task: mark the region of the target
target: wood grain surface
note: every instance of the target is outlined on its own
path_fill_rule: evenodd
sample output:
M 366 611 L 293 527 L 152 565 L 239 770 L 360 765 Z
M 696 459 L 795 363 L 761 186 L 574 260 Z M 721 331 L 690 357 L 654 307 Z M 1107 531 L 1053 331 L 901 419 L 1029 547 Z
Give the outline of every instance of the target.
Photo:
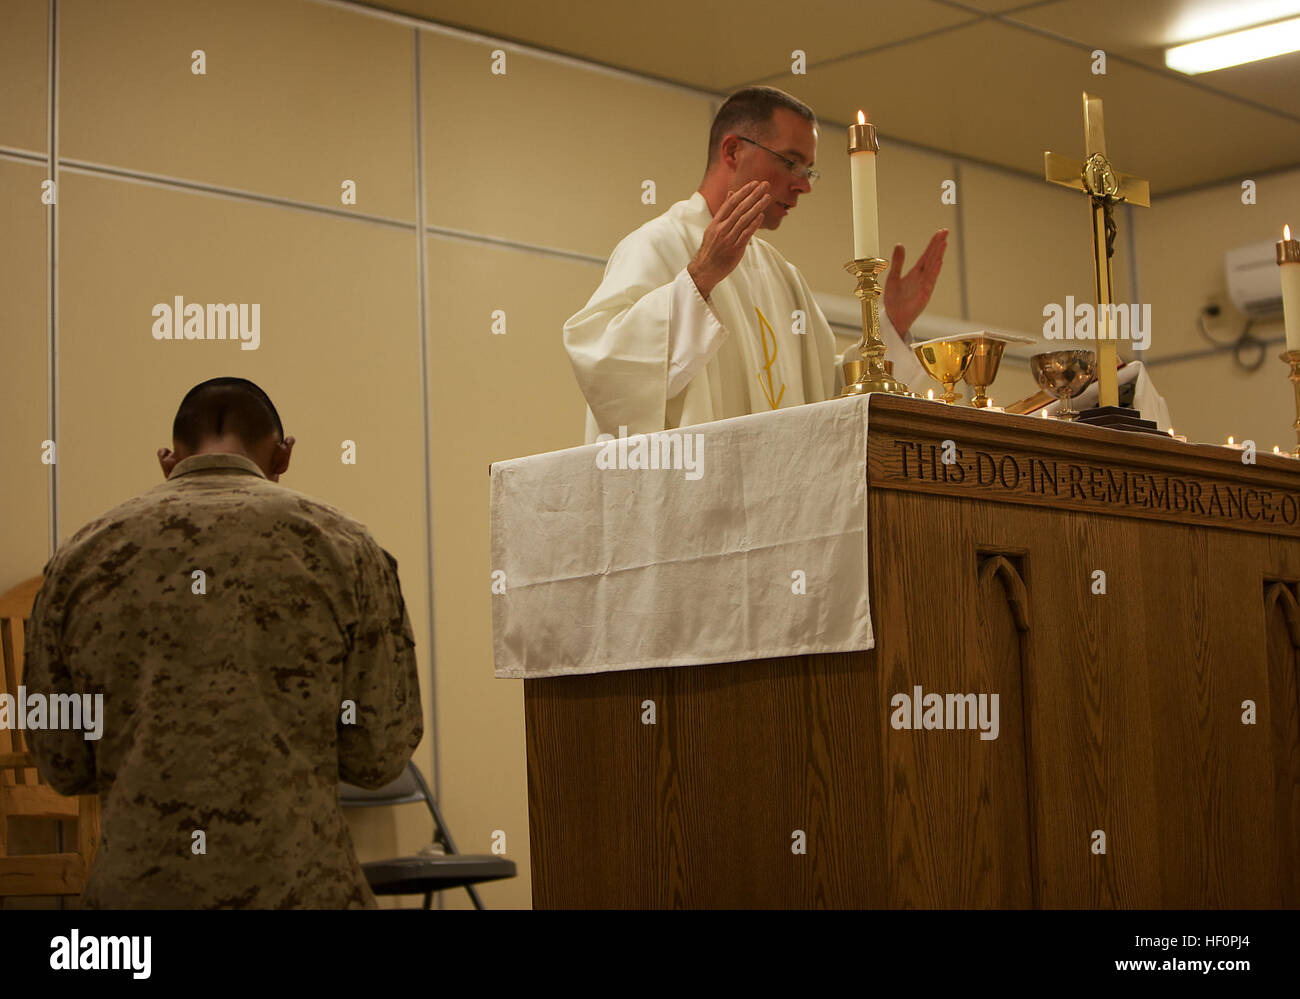
M 869 583 L 877 647 L 866 652 L 529 680 L 525 684 L 533 893 L 536 907 L 1292 907 L 1300 905 L 1300 597 L 1300 538 L 1287 523 L 1215 524 L 1195 515 L 1154 517 L 1121 507 L 1107 514 L 926 484 L 924 490 L 878 482 L 871 462 Z M 1094 428 L 1016 425 L 904 399 L 872 404 L 869 455 L 884 441 L 962 438 L 968 446 L 1121 464 L 1287 492 L 1300 481 L 1295 462 L 1261 455 L 1257 466 L 1243 466 L 1233 454 Z M 919 687 L 927 694 L 998 694 L 998 738 L 983 741 L 976 730 L 897 729 L 891 725 L 891 698 Z M 656 724 L 642 724 L 647 702 L 653 702 Z M 791 851 L 802 832 L 807 852 Z

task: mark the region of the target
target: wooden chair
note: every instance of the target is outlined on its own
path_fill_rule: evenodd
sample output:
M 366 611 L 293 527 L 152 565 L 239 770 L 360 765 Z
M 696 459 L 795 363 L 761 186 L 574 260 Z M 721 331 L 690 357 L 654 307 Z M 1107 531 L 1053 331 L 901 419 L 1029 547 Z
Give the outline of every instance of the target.
M 95 854 L 99 836 L 99 796 L 64 797 L 42 782 L 25 745 L 22 730 L 0 728 L 0 901 L 7 896 L 53 896 L 80 895 Z M 21 583 L 0 596 L 0 690 L 16 697 L 23 677 L 23 648 L 26 622 L 43 579 L 38 576 Z M 9 819 L 16 817 L 61 821 L 77 820 L 77 852 L 58 852 L 9 856 Z

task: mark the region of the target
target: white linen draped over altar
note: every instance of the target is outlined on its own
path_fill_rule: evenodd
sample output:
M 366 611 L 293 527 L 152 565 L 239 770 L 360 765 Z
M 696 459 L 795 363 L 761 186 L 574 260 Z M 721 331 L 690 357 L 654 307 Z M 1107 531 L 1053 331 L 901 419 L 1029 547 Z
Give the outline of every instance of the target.
M 763 238 L 752 238 L 737 268 L 703 299 L 685 269 L 699 248 L 711 216 L 703 196 L 697 192 L 624 238 L 610 256 L 602 282 L 586 306 L 565 323 L 564 340 L 578 383 L 588 403 L 586 440 L 627 427 L 630 434 L 659 431 L 834 398 L 843 386 L 834 335 L 802 274 Z M 898 377 L 912 385 L 926 381 L 920 366 L 888 321 L 882 302 L 880 313 L 883 340 Z M 854 280 L 845 272 L 846 287 Z
M 696 468 L 605 468 L 620 449 L 618 440 L 492 464 L 491 471 L 492 614 L 495 672 L 498 677 L 533 677 L 760 659 L 801 654 L 866 650 L 875 646 L 867 599 L 866 395 L 710 423 L 685 430 L 627 438 L 628 459 L 638 444 L 693 437 L 692 453 L 678 449 L 684 465 L 698 458 Z

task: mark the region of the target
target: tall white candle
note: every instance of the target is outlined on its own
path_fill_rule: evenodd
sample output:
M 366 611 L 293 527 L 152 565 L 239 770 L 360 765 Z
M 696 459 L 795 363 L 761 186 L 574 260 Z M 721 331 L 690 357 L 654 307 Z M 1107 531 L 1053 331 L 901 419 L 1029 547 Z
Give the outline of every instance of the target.
M 849 127 L 849 144 L 853 221 L 854 259 L 879 257 L 879 245 L 876 178 L 876 151 L 878 147 L 874 127 L 868 122 L 864 113 L 858 110 L 858 125 Z
M 1284 226 L 1283 239 L 1276 244 L 1277 256 L 1281 279 L 1286 343 L 1287 351 L 1300 351 L 1300 240 L 1292 239 L 1288 225 Z

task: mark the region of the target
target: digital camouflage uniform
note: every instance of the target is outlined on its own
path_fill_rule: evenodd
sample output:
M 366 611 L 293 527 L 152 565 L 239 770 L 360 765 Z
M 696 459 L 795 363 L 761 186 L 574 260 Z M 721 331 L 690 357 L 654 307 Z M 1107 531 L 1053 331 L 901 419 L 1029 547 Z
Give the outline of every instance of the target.
M 88 742 L 81 731 L 28 731 L 28 741 L 42 776 L 62 794 L 100 793 L 102 840 L 82 898 L 86 907 L 374 907 L 338 799 L 339 780 L 375 788 L 398 777 L 423 734 L 413 635 L 399 587 L 397 565 L 361 525 L 338 510 L 266 479 L 252 460 L 232 454 L 205 454 L 181 460 L 166 482 L 122 504 L 76 533 L 48 563 L 27 635 L 25 682 L 29 693 L 103 693 L 102 739 Z M 193 852 L 195 830 L 206 833 L 206 855 Z M 355 702 L 355 724 L 344 724 L 341 705 Z M 194 570 L 206 573 L 206 594 L 195 594 Z

